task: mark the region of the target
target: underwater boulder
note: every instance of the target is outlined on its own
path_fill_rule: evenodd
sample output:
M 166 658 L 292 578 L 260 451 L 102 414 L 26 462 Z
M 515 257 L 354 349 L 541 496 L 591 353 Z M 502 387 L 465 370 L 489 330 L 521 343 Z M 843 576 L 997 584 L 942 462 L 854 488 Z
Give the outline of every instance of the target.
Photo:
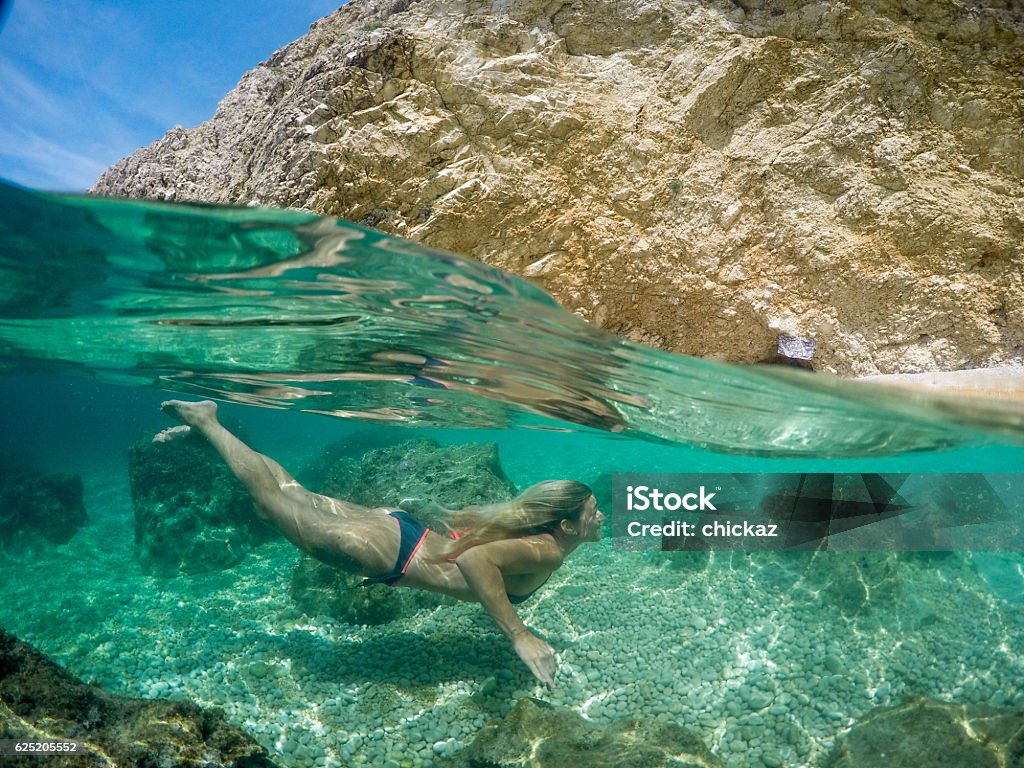
M 296 465 L 293 474 L 301 480 L 306 487 L 324 492 L 329 483 L 329 478 L 339 463 L 359 458 L 371 451 L 392 447 L 406 441 L 408 437 L 407 431 L 400 429 L 385 429 L 375 427 L 354 430 L 341 439 L 328 443 L 319 451 L 319 455 L 303 464 Z
M 568 766 L 585 766 L 589 768 L 620 768 L 625 765 L 640 768 L 717 768 L 724 766 L 693 731 L 676 724 L 632 718 L 619 720 L 605 726 L 595 725 L 571 710 L 554 706 L 542 701 L 522 698 L 504 718 L 484 725 L 470 745 L 455 755 L 435 761 L 436 768 L 503 768 L 507 766 L 528 766 L 532 768 L 564 768 Z
M 8 756 L 0 760 L 5 767 L 56 766 L 67 768 L 103 765 L 115 768 L 142 766 L 169 768 L 274 768 L 264 748 L 237 727 L 228 724 L 221 710 L 201 708 L 191 702 L 128 699 L 115 696 L 77 679 L 33 647 L 0 629 L 0 739 L 55 739 L 81 742 L 79 754 Z
M 11 476 L 5 476 L 0 487 L 0 527 L 4 532 L 0 547 L 5 553 L 14 555 L 35 551 L 48 544 L 63 544 L 70 540 L 77 530 L 88 522 L 84 504 L 82 478 L 76 475 L 46 475 L 30 472 L 24 472 Z
M 358 457 L 348 457 L 337 460 L 327 474 L 323 493 L 370 507 L 404 508 L 432 528 L 442 528 L 439 518 L 444 508 L 455 509 L 504 501 L 512 498 L 517 491 L 502 469 L 496 443 L 472 443 L 444 446 L 429 438 L 417 438 L 400 444 L 367 451 Z
M 231 473 L 212 447 L 199 436 L 190 436 L 164 442 L 154 442 L 147 435 L 131 448 L 129 458 L 130 487 L 135 519 L 136 556 L 147 573 L 164 576 L 224 569 L 236 565 L 254 547 L 277 536 L 272 528 L 257 516 L 250 496 L 242 485 Z
M 289 593 L 296 607 L 307 616 L 329 616 L 347 623 L 361 625 L 379 625 L 413 613 L 421 609 L 435 607 L 455 601 L 442 595 L 418 590 L 392 589 L 382 585 L 359 588 L 362 578 L 330 567 L 308 556 L 303 556 L 294 568 L 289 586 Z
M 475 504 L 485 504 L 511 499 L 516 491 L 501 467 L 496 443 L 477 443 L 443 446 L 431 439 L 418 438 L 399 444 L 368 449 L 359 456 L 330 454 L 331 466 L 324 468 L 324 494 L 372 507 L 403 508 L 432 528 L 444 531 L 441 516 L 446 508 L 458 509 Z M 380 585 L 357 589 L 362 578 L 329 567 L 309 557 L 303 557 L 294 570 L 290 586 L 290 594 L 297 607 L 305 614 L 330 616 L 353 624 L 381 624 L 426 608 L 433 608 L 450 599 L 423 591 L 395 590 Z
M 915 699 L 899 706 L 878 708 L 869 712 L 846 733 L 838 738 L 834 749 L 825 764 L 825 768 L 875 768 L 882 765 L 892 768 L 918 768 L 922 766 L 942 766 L 946 768 L 1024 768 L 1024 710 L 970 705 Z

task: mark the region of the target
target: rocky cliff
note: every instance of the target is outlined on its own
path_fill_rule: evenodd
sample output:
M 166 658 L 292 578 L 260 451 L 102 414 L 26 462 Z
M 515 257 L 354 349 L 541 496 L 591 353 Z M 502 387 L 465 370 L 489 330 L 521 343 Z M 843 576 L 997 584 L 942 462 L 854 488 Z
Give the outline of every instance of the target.
M 952 369 L 1022 360 L 1024 342 L 1024 8 L 1013 0 L 714 0 L 572 0 L 354 0 L 245 76 L 210 121 L 192 130 L 177 129 L 108 170 L 94 186 L 97 194 L 293 206 L 347 218 L 527 275 L 589 321 L 629 338 L 671 350 L 739 361 L 771 358 L 780 333 L 816 339 L 815 368 L 846 374 Z

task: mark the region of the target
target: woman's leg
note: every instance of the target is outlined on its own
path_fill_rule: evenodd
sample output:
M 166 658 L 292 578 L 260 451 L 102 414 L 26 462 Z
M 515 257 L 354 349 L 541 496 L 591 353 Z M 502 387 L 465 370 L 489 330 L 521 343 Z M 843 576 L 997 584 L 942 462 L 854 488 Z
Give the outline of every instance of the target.
M 376 575 L 390 571 L 397 557 L 400 541 L 398 527 L 390 517 L 382 512 L 310 492 L 304 488 L 275 461 L 251 449 L 221 425 L 217 418 L 217 406 L 213 401 L 189 402 L 172 400 L 163 403 L 162 409 L 202 434 L 218 452 L 234 475 L 241 481 L 252 497 L 261 516 L 275 525 L 286 538 L 302 550 L 335 567 Z

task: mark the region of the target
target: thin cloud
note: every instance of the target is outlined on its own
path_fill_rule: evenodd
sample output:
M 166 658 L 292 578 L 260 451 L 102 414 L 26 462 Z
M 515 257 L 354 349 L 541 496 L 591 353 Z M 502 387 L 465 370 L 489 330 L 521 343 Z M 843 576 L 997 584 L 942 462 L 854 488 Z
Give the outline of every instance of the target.
M 67 116 L 62 113 L 52 91 L 39 83 L 3 54 L 0 54 L 0 77 L 2 81 L 0 88 L 0 107 L 2 107 L 7 120 L 17 119 L 19 115 L 31 114 L 38 118 L 51 119 L 63 119 Z
M 0 147 L 17 147 L 16 154 L 0 148 L 0 156 L 10 168 L 20 168 L 20 172 L 14 181 L 31 187 L 63 191 L 82 191 L 92 184 L 108 165 L 105 161 L 58 143 L 44 136 L 0 129 Z

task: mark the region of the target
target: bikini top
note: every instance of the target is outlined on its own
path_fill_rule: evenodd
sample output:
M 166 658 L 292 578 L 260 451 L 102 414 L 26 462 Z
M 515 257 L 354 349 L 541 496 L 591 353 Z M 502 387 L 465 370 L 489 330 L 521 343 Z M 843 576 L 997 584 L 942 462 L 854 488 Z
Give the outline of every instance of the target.
M 506 593 L 510 602 L 514 605 L 519 604 L 527 600 L 537 591 L 546 584 L 549 579 L 551 574 L 549 573 L 547 578 L 535 589 L 525 595 L 514 595 Z
M 512 595 L 511 593 L 505 592 L 511 604 L 516 605 L 525 602 L 549 580 L 551 575 L 550 572 L 545 580 L 533 590 L 524 595 Z M 452 530 L 448 532 L 449 537 L 455 540 L 460 539 L 464 532 Z

